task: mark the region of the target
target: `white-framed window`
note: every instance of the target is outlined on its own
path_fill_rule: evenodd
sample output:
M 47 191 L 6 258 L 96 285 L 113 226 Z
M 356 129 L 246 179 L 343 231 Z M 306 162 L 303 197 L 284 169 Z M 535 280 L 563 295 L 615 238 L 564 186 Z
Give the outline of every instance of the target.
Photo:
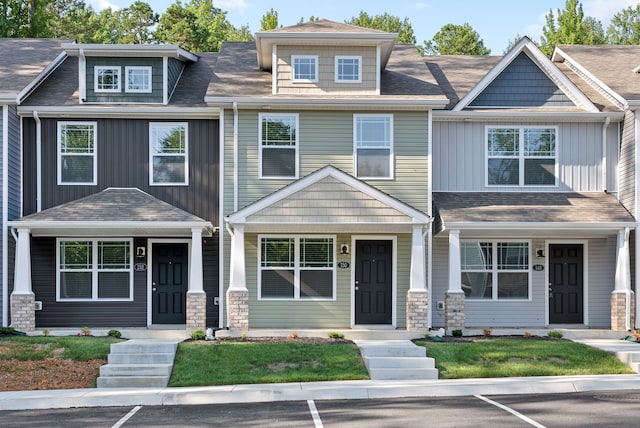
M 90 239 L 57 238 L 57 301 L 133 301 L 133 270 L 132 239 Z
M 272 178 L 276 179 L 280 178 L 289 179 L 298 177 L 298 136 L 299 114 L 271 113 L 259 113 L 259 143 L 260 147 L 259 156 L 259 173 L 261 178 Z
M 260 300 L 335 300 L 336 286 L 335 243 L 335 236 L 259 236 L 258 267 L 258 296 Z
M 180 123 L 158 122 L 149 124 L 150 146 L 150 185 L 188 185 L 188 123 Z
M 354 135 L 355 169 L 357 178 L 378 179 L 389 179 L 393 177 L 393 115 L 387 114 L 356 114 L 354 117 Z
M 292 61 L 291 68 L 292 66 L 292 82 L 318 82 L 318 56 L 310 55 L 292 55 L 291 59 Z
M 460 244 L 461 248 L 461 278 L 462 288 L 467 299 L 502 300 L 529 300 L 531 293 L 531 262 L 530 241 L 482 240 L 462 240 Z
M 94 66 L 94 92 L 120 92 L 121 90 L 120 77 L 121 67 L 117 66 Z
M 152 93 L 152 66 L 125 66 L 125 92 L 136 93 Z
M 95 185 L 97 181 L 97 141 L 96 136 L 97 122 L 65 122 L 57 123 L 57 180 L 59 185 Z
M 486 126 L 486 186 L 557 186 L 557 127 L 539 126 Z
M 362 56 L 335 56 L 335 83 L 361 83 L 362 79 Z

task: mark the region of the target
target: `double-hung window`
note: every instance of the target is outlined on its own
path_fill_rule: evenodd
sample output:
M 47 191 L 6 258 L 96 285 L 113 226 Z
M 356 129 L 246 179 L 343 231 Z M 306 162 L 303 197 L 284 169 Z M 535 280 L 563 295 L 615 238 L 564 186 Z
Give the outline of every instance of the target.
M 259 114 L 260 127 L 259 131 L 260 147 L 260 177 L 265 178 L 297 178 L 298 174 L 298 121 L 299 119 L 297 114 Z
M 95 185 L 97 179 L 96 156 L 96 134 L 97 122 L 58 122 L 57 131 L 57 167 L 58 184 L 63 185 Z
M 174 123 L 162 122 L 160 123 L 150 123 L 150 166 L 150 183 L 153 185 L 184 185 L 188 184 L 188 123 Z
M 148 66 L 127 66 L 125 69 L 125 92 L 136 93 L 152 93 L 152 67 Z
M 354 115 L 354 143 L 356 176 L 359 178 L 373 178 L 377 179 L 386 178 L 392 178 L 393 174 L 393 115 L 386 115 L 367 114 L 365 115 Z
M 125 300 L 129 301 L 133 299 L 133 272 L 132 267 L 131 240 L 107 239 L 102 240 L 92 239 L 75 240 L 71 239 L 58 239 L 57 264 L 58 268 L 57 283 L 57 300 L 66 301 Z
M 260 244 L 259 259 L 259 299 L 304 300 L 315 299 L 333 300 L 335 296 L 335 237 L 320 236 L 302 237 L 262 236 L 258 239 Z
M 361 62 L 362 60 L 360 56 L 336 56 L 335 61 L 335 83 L 361 83 Z
M 553 127 L 487 127 L 486 143 L 487 151 L 487 186 L 556 186 L 556 142 L 557 128 Z
M 462 288 L 467 299 L 505 300 L 510 299 L 528 299 L 530 295 L 530 259 L 529 242 L 474 241 L 461 241 L 461 278 Z
M 318 56 L 308 55 L 294 55 L 291 57 L 292 63 L 292 82 L 318 82 Z
M 120 75 L 121 67 L 117 66 L 94 66 L 94 92 L 121 92 L 120 79 Z

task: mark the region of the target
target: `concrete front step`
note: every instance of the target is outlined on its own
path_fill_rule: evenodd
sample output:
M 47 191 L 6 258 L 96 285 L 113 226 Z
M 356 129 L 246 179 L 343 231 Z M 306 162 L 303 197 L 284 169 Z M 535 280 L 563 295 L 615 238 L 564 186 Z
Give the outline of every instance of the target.
M 170 353 L 175 354 L 177 347 L 177 342 L 153 341 L 129 340 L 131 341 L 122 342 L 111 345 L 110 350 L 111 353 L 128 354 L 136 354 L 152 352 L 155 353 Z
M 108 356 L 108 363 L 111 364 L 172 364 L 174 359 L 175 353 L 153 353 L 110 353 Z
M 166 387 L 168 382 L 168 376 L 115 376 L 111 377 L 99 377 L 97 380 L 97 388 L 139 388 L 152 387 L 159 388 Z
M 356 340 L 355 342 L 360 349 L 363 357 L 426 357 L 426 348 L 414 344 L 408 340 Z
M 133 364 L 129 365 L 119 364 L 108 364 L 100 367 L 100 377 L 107 377 L 130 376 L 170 376 L 172 371 L 172 364 Z
M 435 359 L 426 357 L 426 349 L 416 345 L 408 340 L 358 340 L 354 342 L 359 347 L 370 376 L 374 380 L 401 380 L 438 379 L 438 371 L 435 367 Z
M 379 368 L 375 369 L 369 369 L 369 373 L 372 380 L 438 380 L 438 370 L 434 368 L 430 369 L 425 368 L 421 369 L 409 368 L 411 369 L 395 368 Z
M 430 369 L 435 368 L 435 361 L 433 358 L 419 357 L 365 357 L 364 360 L 368 369 L 392 368 L 415 369 Z

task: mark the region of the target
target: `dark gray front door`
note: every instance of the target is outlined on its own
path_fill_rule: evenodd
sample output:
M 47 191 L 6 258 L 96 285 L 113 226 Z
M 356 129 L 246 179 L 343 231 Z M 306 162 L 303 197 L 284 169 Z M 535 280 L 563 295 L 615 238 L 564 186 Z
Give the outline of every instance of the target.
M 188 287 L 188 247 L 186 243 L 164 243 L 160 244 L 153 244 L 152 279 L 152 324 L 186 324 L 186 294 Z
M 580 324 L 584 323 L 583 311 L 583 244 L 551 244 L 549 248 L 549 320 L 550 324 Z
M 355 324 L 392 324 L 392 241 L 386 240 L 356 240 L 355 269 Z

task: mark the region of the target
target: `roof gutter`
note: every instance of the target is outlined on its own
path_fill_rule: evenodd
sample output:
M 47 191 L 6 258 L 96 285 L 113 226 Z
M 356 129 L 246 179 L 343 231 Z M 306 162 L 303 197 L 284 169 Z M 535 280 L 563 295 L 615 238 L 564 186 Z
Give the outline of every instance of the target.
M 33 110 L 33 117 L 35 121 L 36 127 L 36 212 L 40 212 L 42 209 L 42 132 L 41 121 L 37 110 Z
M 555 121 L 565 119 L 591 121 L 598 117 L 615 121 L 620 121 L 624 119 L 624 112 L 597 112 L 555 111 L 538 112 L 534 111 L 518 111 L 514 112 L 505 110 L 477 111 L 479 110 L 468 111 L 433 110 L 433 116 L 434 120 L 441 121 L 457 121 L 461 120 L 468 121 L 484 121 L 497 119 L 503 121 L 520 121 L 527 120 L 548 122 L 552 116 Z
M 443 97 L 432 99 L 404 99 L 398 98 L 382 99 L 376 97 L 356 99 L 352 98 L 335 98 L 330 100 L 321 98 L 283 98 L 279 97 L 243 98 L 219 97 L 205 97 L 205 102 L 209 105 L 221 108 L 232 108 L 234 103 L 242 103 L 242 109 L 262 110 L 285 109 L 316 110 L 328 109 L 337 110 L 350 110 L 354 109 L 367 110 L 382 110 L 386 109 L 405 110 L 419 110 L 444 109 L 449 101 Z
M 463 230 L 467 229 L 486 230 L 494 230 L 498 228 L 506 230 L 602 230 L 617 230 L 625 228 L 635 229 L 637 223 L 630 221 L 624 222 L 591 223 L 581 222 L 485 222 L 456 222 L 446 223 L 447 229 L 458 229 Z
M 84 103 L 81 107 L 41 106 L 22 106 L 18 107 L 18 115 L 22 117 L 32 117 L 36 110 L 41 118 L 47 117 L 52 118 L 121 118 L 125 116 L 128 118 L 146 118 L 150 119 L 159 118 L 178 118 L 209 119 L 218 117 L 220 110 L 213 107 L 167 107 L 160 104 L 156 107 L 138 107 L 127 105 L 121 105 L 105 107 L 103 106 L 91 106 Z

